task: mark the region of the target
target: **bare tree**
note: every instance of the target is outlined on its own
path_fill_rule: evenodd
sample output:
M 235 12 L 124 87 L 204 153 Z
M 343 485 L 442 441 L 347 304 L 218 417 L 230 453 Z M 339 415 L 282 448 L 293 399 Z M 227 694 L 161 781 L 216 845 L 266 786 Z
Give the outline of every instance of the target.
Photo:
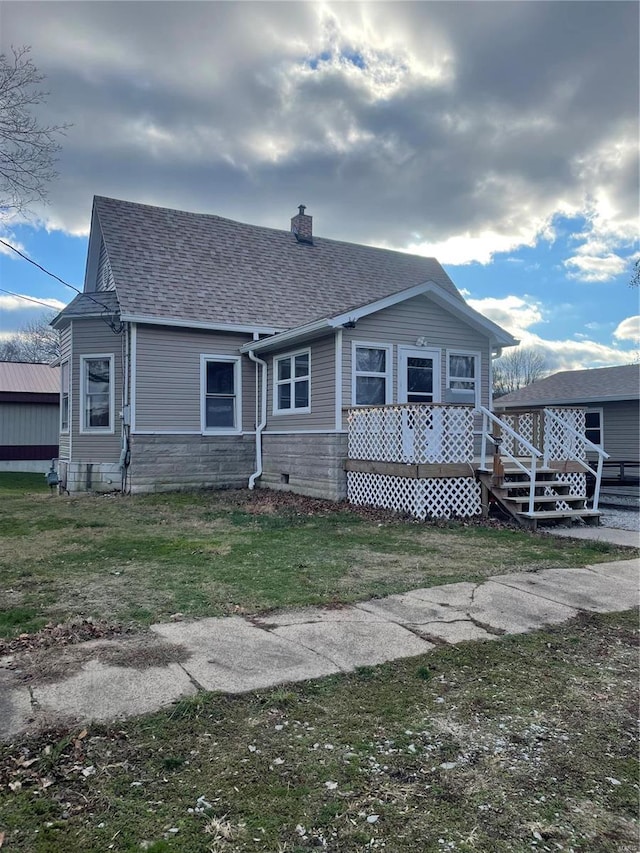
M 43 314 L 40 318 L 27 323 L 13 336 L 0 344 L 0 361 L 43 363 L 52 361 L 59 356 L 59 334 L 48 324 L 55 314 Z
M 635 262 L 632 277 L 629 283 L 629 286 L 634 287 L 640 286 L 640 257 Z
M 493 391 L 495 398 L 531 384 L 547 375 L 549 371 L 542 353 L 534 348 L 517 347 L 494 361 L 493 372 Z
M 40 88 L 44 78 L 30 58 L 30 47 L 11 48 L 11 55 L 0 54 L 0 212 L 24 212 L 32 202 L 46 200 L 47 184 L 57 176 L 55 165 L 60 146 L 57 140 L 69 125 L 41 125 L 32 110 L 46 101 L 48 93 Z

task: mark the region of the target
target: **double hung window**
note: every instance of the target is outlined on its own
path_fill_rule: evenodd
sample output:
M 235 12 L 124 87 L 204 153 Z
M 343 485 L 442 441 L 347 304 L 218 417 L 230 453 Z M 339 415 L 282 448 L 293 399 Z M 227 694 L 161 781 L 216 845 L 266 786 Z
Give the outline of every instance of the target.
M 201 360 L 201 424 L 203 432 L 232 432 L 239 431 L 241 427 L 240 394 L 240 360 L 235 357 L 214 356 L 202 355 Z
M 376 406 L 390 403 L 392 399 L 392 381 L 391 346 L 354 342 L 352 350 L 352 401 L 354 405 Z
M 585 437 L 594 444 L 603 447 L 603 410 L 599 408 L 595 409 L 587 410 L 585 414 Z
M 69 430 L 69 362 L 65 361 L 61 363 L 60 407 L 60 431 L 66 434 Z
M 307 413 L 311 412 L 310 397 L 311 365 L 310 350 L 287 354 L 274 359 L 274 414 Z
M 81 432 L 114 432 L 114 363 L 112 354 L 81 356 Z
M 480 392 L 480 357 L 478 353 L 447 351 L 447 388 L 456 396 L 460 396 L 460 402 L 469 402 L 476 406 L 481 405 Z

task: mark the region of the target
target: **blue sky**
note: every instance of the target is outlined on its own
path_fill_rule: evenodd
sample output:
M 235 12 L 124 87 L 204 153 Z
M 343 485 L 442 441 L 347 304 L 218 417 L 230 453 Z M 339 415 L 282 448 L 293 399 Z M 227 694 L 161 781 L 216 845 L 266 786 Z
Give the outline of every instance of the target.
M 35 205 L 30 219 L 0 216 L 0 236 L 75 286 L 82 288 L 92 196 L 96 194 L 225 216 L 245 222 L 286 228 L 299 203 L 306 203 L 317 235 L 437 256 L 472 305 L 545 355 L 550 370 L 619 364 L 635 359 L 638 348 L 638 290 L 628 286 L 638 256 L 638 4 L 630 2 L 512 3 L 158 3 L 150 2 L 54 3 L 3 2 L 0 9 L 1 51 L 27 43 L 50 93 L 37 115 L 44 123 L 69 123 L 47 207 Z M 13 254 L 0 251 L 0 288 L 62 307 L 74 294 Z M 0 337 L 7 337 L 42 312 L 40 307 L 0 292 Z

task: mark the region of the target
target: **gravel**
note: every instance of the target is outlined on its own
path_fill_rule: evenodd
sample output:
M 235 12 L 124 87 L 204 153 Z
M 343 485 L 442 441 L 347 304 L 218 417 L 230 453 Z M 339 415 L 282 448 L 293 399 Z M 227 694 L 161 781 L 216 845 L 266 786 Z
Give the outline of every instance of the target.
M 621 509 L 600 507 L 602 514 L 600 520 L 600 524 L 605 527 L 640 532 L 640 514 L 637 510 L 631 509 Z

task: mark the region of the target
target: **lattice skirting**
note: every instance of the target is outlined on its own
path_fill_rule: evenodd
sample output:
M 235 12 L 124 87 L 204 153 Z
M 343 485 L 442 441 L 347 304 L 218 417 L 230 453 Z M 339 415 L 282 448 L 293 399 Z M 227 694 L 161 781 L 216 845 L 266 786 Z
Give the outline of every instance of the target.
M 570 487 L 569 491 L 570 495 L 575 496 L 586 497 L 587 491 L 587 482 L 586 473 L 577 472 L 575 473 L 558 473 L 555 478 L 564 483 L 568 483 Z M 563 510 L 573 509 L 573 507 L 560 499 L 557 503 L 557 510 Z M 555 495 L 556 491 L 551 487 L 547 487 L 544 492 L 545 495 Z
M 375 506 L 409 514 L 421 520 L 429 517 L 438 518 L 468 517 L 481 514 L 481 492 L 480 485 L 473 477 L 417 479 L 359 472 L 347 472 L 347 493 L 349 502 L 355 505 Z

